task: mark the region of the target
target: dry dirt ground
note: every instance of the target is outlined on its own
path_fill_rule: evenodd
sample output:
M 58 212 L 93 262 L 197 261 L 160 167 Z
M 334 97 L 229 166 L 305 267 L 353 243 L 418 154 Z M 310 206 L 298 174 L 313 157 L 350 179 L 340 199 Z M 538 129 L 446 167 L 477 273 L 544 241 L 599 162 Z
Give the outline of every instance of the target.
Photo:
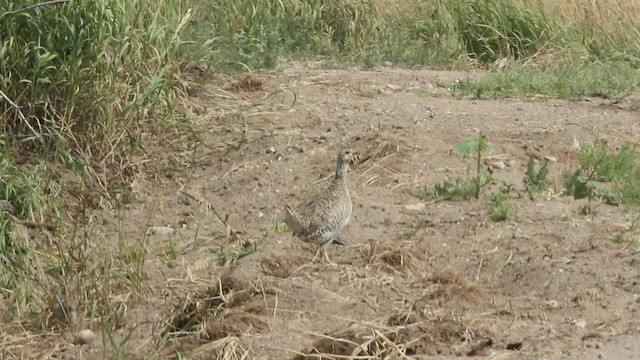
M 113 224 L 124 218 L 124 238 L 134 241 L 144 235 L 147 224 L 177 228 L 176 235 L 149 235 L 145 272 L 148 277 L 139 293 L 128 298 L 125 319 L 117 339 L 137 325 L 125 348 L 129 358 L 256 359 L 295 359 L 309 353 L 327 359 L 419 359 L 488 356 L 504 359 L 640 359 L 640 256 L 627 244 L 615 244 L 610 238 L 630 226 L 635 212 L 602 204 L 589 216 L 579 213 L 585 202 L 562 196 L 562 171 L 575 166 L 574 139 L 589 144 L 597 133 L 614 145 L 638 141 L 638 113 L 635 101 L 616 103 L 596 98 L 574 103 L 552 100 L 492 100 L 452 97 L 446 89 L 466 75 L 461 73 L 383 68 L 367 71 L 317 69 L 292 63 L 281 72 L 260 74 L 250 79 L 217 77 L 203 90 L 193 94 L 193 108 L 210 130 L 200 134 L 203 142 L 197 150 L 184 155 L 184 166 L 167 167 L 136 183 L 137 200 L 128 211 L 103 215 Z M 308 264 L 317 249 L 283 232 L 279 221 L 285 201 L 296 208 L 324 189 L 332 173 L 339 148 L 356 148 L 362 157 L 350 167 L 349 179 L 354 205 L 351 224 L 342 232 L 349 245 L 329 247 L 329 255 L 338 265 Z M 494 170 L 493 176 L 514 186 L 508 199 L 512 209 L 509 220 L 495 223 L 490 217 L 486 196 L 477 201 L 427 203 L 414 196 L 424 185 L 463 176 L 474 166 L 472 159 L 460 159 L 452 152 L 455 143 L 483 131 L 494 148 L 488 161 L 515 160 L 515 166 Z M 523 177 L 528 153 L 555 157 L 550 174 L 556 185 L 532 201 L 524 193 Z M 89 345 L 72 346 L 73 332 L 65 331 L 46 337 L 56 345 L 23 357 L 104 358 L 101 337 Z M 94 236 L 98 242 L 114 238 L 107 225 Z M 235 260 L 236 254 L 242 255 L 232 266 L 215 266 L 215 259 Z

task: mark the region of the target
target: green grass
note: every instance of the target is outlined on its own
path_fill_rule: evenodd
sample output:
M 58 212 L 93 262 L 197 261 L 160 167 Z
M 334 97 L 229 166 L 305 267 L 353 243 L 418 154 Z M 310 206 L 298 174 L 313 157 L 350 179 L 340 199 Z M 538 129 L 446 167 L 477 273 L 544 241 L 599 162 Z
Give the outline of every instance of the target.
M 177 110 L 189 91 L 207 81 L 186 76 L 194 63 L 213 72 L 244 72 L 248 70 L 277 68 L 282 59 L 320 60 L 323 67 L 374 67 L 387 60 L 406 67 L 425 66 L 442 69 L 494 69 L 494 61 L 509 60 L 507 70 L 493 72 L 476 82 L 463 82 L 450 89 L 455 96 L 498 97 L 539 97 L 578 100 L 586 96 L 620 99 L 640 87 L 640 37 L 631 18 L 610 17 L 621 24 L 575 19 L 575 14 L 553 14 L 539 2 L 516 2 L 504 0 L 417 0 L 398 5 L 397 9 L 380 9 L 376 1 L 300 0 L 235 1 L 121 0 L 72 1 L 23 9 L 23 2 L 0 0 L 0 188 L 0 198 L 15 210 L 0 210 L 0 295 L 6 320 L 16 320 L 21 327 L 46 313 L 49 290 L 54 283 L 76 292 L 92 315 L 92 324 L 102 324 L 105 344 L 112 348 L 116 357 L 125 357 L 124 347 L 134 329 L 117 342 L 111 335 L 116 326 L 105 318 L 113 312 L 112 296 L 115 291 L 141 291 L 147 276 L 143 271 L 151 250 L 143 233 L 127 242 L 119 223 L 119 247 L 109 250 L 96 248 L 93 242 L 98 221 L 91 222 L 93 211 L 105 203 L 120 212 L 133 200 L 132 183 L 143 167 L 136 160 L 154 161 L 158 156 L 178 167 L 195 163 L 174 158 L 172 145 L 183 150 L 201 146 L 202 140 L 190 116 Z M 616 151 L 599 142 L 581 149 L 578 166 L 568 172 L 564 187 L 571 196 L 639 207 L 640 185 L 636 148 L 628 145 Z M 469 200 L 486 196 L 486 185 L 494 182 L 480 167 L 490 146 L 482 135 L 456 144 L 456 154 L 475 160 L 468 176 L 425 187 L 418 195 L 427 200 Z M 257 250 L 254 242 L 236 239 L 238 235 L 219 217 L 237 242 L 229 248 L 214 251 L 213 261 L 226 266 Z M 487 196 L 493 219 L 499 221 L 508 218 L 510 209 L 502 192 Z M 46 247 L 19 223 L 52 224 L 52 245 Z M 533 192 L 546 186 L 546 163 L 539 169 L 527 167 L 527 187 Z M 262 234 L 266 238 L 285 229 L 275 220 Z M 177 257 L 176 243 L 171 239 L 164 253 L 169 260 Z M 158 155 L 149 149 L 164 139 L 173 140 Z M 236 148 L 253 139 L 248 132 L 228 148 Z M 373 98 L 376 94 L 364 89 L 358 95 Z M 417 222 L 412 237 L 426 224 Z M 585 14 L 598 15 L 591 9 L 584 9 Z
M 612 149 L 605 139 L 596 139 L 593 144 L 583 144 L 578 154 L 578 163 L 576 168 L 565 171 L 565 179 L 564 186 L 566 195 L 572 196 L 576 199 L 589 199 L 588 210 L 590 210 L 593 200 L 600 199 L 609 204 L 626 205 L 636 208 L 640 207 L 640 166 L 638 162 L 638 152 L 635 146 L 628 144 L 624 144 L 618 149 Z
M 546 158 L 543 162 L 539 169 L 536 170 L 534 157 L 530 155 L 527 163 L 523 182 L 524 182 L 526 192 L 531 200 L 534 200 L 537 194 L 542 191 L 546 190 L 547 187 L 551 185 L 552 181 L 548 178 L 549 174 L 549 167 L 550 163 Z
M 635 67 L 625 62 L 606 62 L 589 64 L 582 66 L 573 63 L 565 65 L 555 65 L 548 68 L 536 69 L 515 64 L 509 69 L 503 72 L 490 73 L 479 80 L 463 82 L 451 90 L 454 96 L 472 96 L 480 98 L 526 98 L 530 97 L 557 98 L 572 100 L 581 100 L 586 97 L 600 97 L 610 99 L 619 99 L 629 95 L 632 91 L 640 86 L 640 75 Z
M 504 191 L 499 192 L 491 195 L 488 201 L 488 206 L 490 211 L 491 219 L 496 222 L 504 221 L 508 219 L 510 214 L 511 208 L 507 201 L 508 197 L 508 192 Z

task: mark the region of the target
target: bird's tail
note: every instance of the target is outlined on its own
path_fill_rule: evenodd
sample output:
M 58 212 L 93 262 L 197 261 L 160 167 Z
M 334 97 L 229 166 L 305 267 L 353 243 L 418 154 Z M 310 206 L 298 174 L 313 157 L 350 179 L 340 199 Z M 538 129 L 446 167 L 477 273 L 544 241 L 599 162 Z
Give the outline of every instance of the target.
M 340 237 L 336 236 L 332 241 L 332 243 L 340 245 L 345 245 L 347 244 L 346 240 L 345 240 Z
M 300 218 L 299 214 L 292 209 L 291 208 L 288 204 L 285 204 L 284 209 L 284 221 L 292 232 L 295 234 L 300 233 L 302 229 L 299 222 L 299 218 Z

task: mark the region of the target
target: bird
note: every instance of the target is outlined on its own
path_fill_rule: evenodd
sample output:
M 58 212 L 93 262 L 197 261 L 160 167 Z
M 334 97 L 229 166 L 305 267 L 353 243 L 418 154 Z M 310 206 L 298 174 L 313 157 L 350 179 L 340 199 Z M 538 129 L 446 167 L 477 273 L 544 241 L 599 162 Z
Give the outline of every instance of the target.
M 285 203 L 284 210 L 284 220 L 293 235 L 321 246 L 311 262 L 315 262 L 319 254 L 323 253 L 325 261 L 333 265 L 326 251 L 326 247 L 331 244 L 346 245 L 347 241 L 340 236 L 341 230 L 349 223 L 352 213 L 352 203 L 348 188 L 347 177 L 349 165 L 356 157 L 356 152 L 352 149 L 347 149 L 339 152 L 336 163 L 335 175 L 331 182 L 324 192 L 305 206 L 298 212 Z

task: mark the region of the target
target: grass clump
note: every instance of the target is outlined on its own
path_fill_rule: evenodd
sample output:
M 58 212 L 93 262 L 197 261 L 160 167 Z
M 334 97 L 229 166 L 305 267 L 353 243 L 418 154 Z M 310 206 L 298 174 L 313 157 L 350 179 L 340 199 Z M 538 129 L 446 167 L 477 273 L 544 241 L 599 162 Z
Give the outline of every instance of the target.
M 454 181 L 446 180 L 434 184 L 431 190 L 427 185 L 416 194 L 421 199 L 427 201 L 445 201 L 443 200 L 462 201 L 469 200 L 474 198 L 476 187 L 475 183 L 467 179 L 456 177 Z
M 136 160 L 150 143 L 185 130 L 176 126 L 176 106 L 186 96 L 187 84 L 185 74 L 192 63 L 206 61 L 211 54 L 211 41 L 194 43 L 185 38 L 185 29 L 193 15 L 193 1 L 111 0 L 52 2 L 26 6 L 20 2 L 0 0 L 0 111 L 0 201 L 3 205 L 0 209 L 0 300 L 4 301 L 5 317 L 31 328 L 23 321 L 46 315 L 51 285 L 72 289 L 99 316 L 108 316 L 111 286 L 139 290 L 145 277 L 143 270 L 148 250 L 144 239 L 131 246 L 122 244 L 120 253 L 95 250 L 89 212 L 97 208 L 105 197 L 114 208 L 127 201 L 133 179 L 143 169 Z M 70 216 L 75 218 L 70 229 Z
M 545 190 L 552 183 L 548 177 L 549 175 L 549 160 L 545 159 L 540 168 L 536 170 L 534 157 L 530 155 L 527 162 L 524 179 L 525 189 L 530 199 L 533 201 L 538 193 Z
M 475 137 L 468 138 L 455 144 L 454 149 L 455 154 L 460 158 L 471 157 L 475 158 L 475 170 L 473 176 L 467 179 L 458 177 L 452 182 L 447 179 L 443 182 L 434 184 L 433 189 L 431 189 L 427 186 L 417 193 L 418 197 L 424 200 L 434 200 L 438 201 L 447 200 L 468 200 L 472 198 L 479 199 L 482 190 L 485 186 L 493 181 L 493 178 L 482 169 L 484 154 L 493 149 L 492 145 L 488 142 L 485 135 L 481 133 Z
M 476 82 L 470 81 L 459 84 L 452 91 L 453 95 L 460 96 L 467 96 L 472 95 L 479 98 L 535 97 L 554 98 L 561 98 L 575 101 L 588 97 L 598 97 L 616 99 L 625 97 L 640 86 L 640 76 L 634 66 L 624 62 L 605 63 L 597 63 L 578 66 L 574 63 L 539 69 L 516 65 L 504 72 L 491 73 Z
M 638 164 L 638 152 L 635 146 L 624 144 L 617 150 L 611 149 L 605 139 L 596 139 L 592 145 L 582 145 L 578 154 L 578 168 L 565 172 L 565 181 L 564 186 L 566 194 L 577 199 L 588 199 L 588 210 L 592 210 L 592 203 L 596 198 L 601 199 L 607 203 L 618 205 L 624 204 L 634 207 L 640 207 L 640 168 Z
M 508 191 L 501 191 L 491 195 L 488 202 L 488 206 L 490 211 L 491 219 L 496 222 L 499 222 L 507 220 L 509 216 L 511 208 L 507 201 L 508 197 Z
M 188 27 L 191 37 L 202 40 L 213 38 L 214 48 L 219 49 L 219 53 L 214 60 L 214 67 L 230 70 L 240 70 L 274 67 L 280 55 L 306 58 L 318 56 L 341 56 L 346 58 L 356 56 L 371 44 L 377 43 L 381 32 L 378 26 L 379 16 L 375 1 L 358 0 L 345 3 L 337 0 L 325 1 L 300 1 L 294 0 L 266 1 L 254 0 L 244 1 L 224 0 L 216 2 L 205 2 L 198 5 L 196 21 Z

